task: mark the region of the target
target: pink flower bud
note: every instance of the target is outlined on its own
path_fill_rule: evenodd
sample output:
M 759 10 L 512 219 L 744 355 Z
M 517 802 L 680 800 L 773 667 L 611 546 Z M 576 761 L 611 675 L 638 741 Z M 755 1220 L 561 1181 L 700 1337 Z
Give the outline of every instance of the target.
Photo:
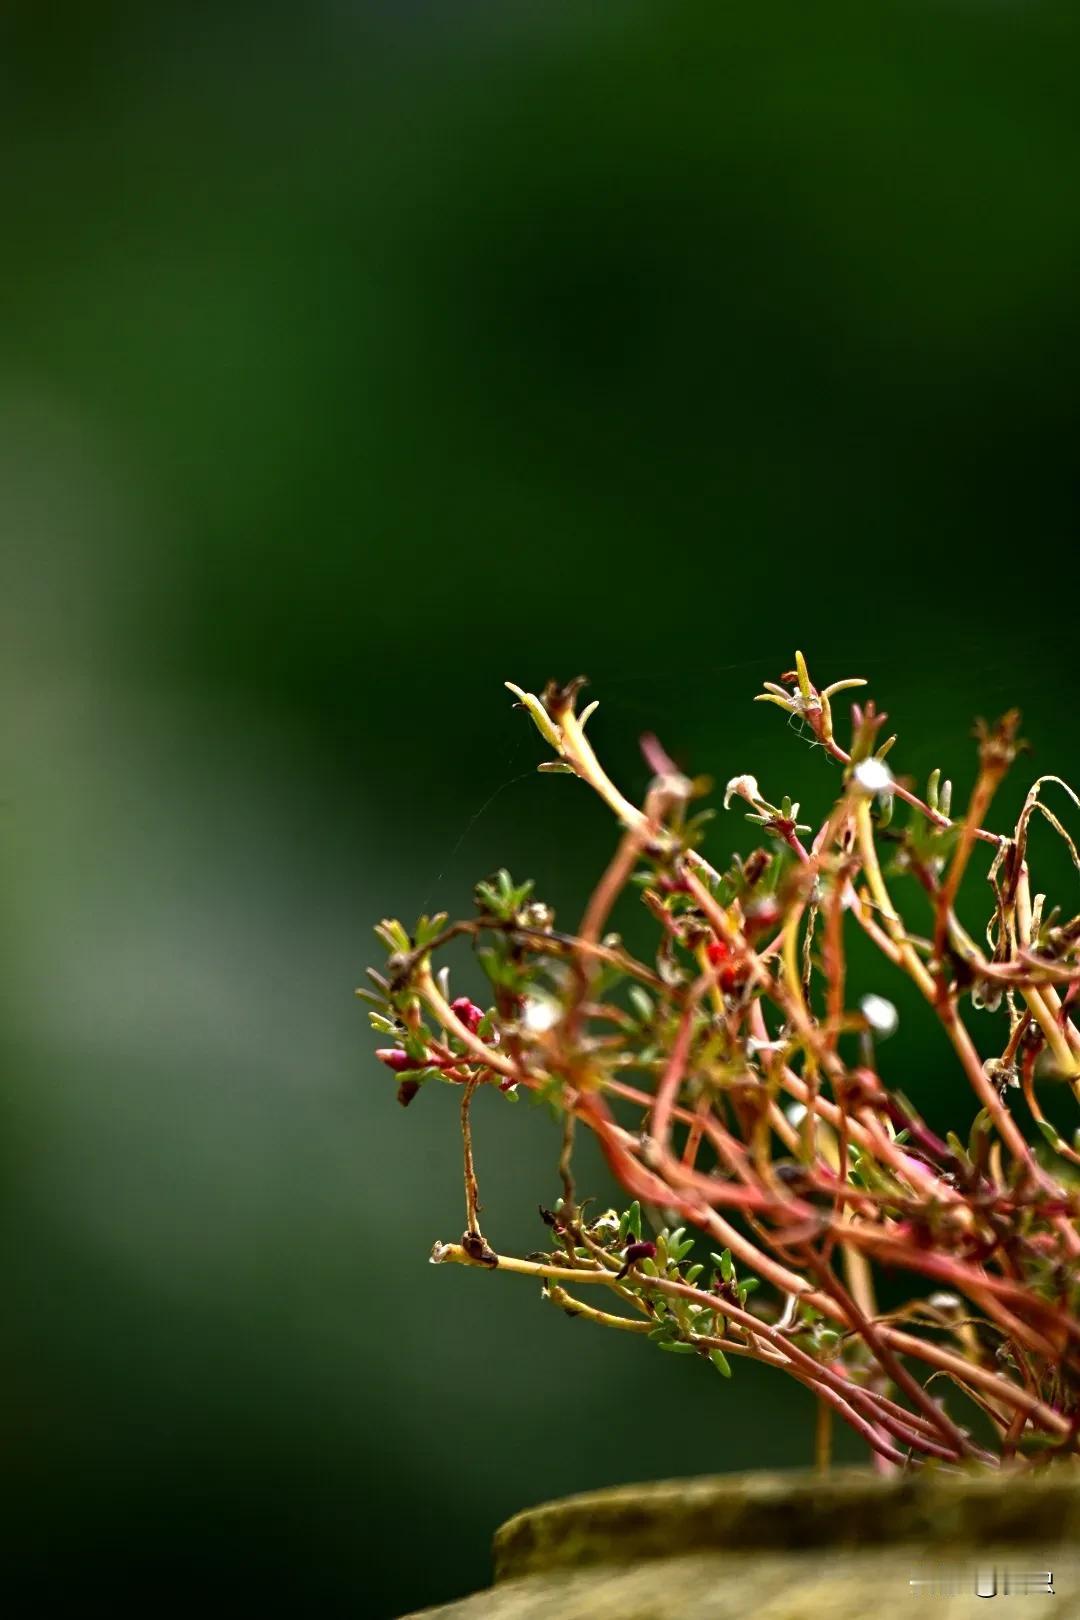
M 401 1048 L 376 1049 L 376 1057 L 395 1073 L 399 1073 L 424 1067 L 424 1060 L 418 1060 L 411 1057 Z
M 477 1006 L 466 996 L 460 996 L 451 1003 L 451 1009 L 470 1032 L 475 1035 L 484 1016 L 482 1009 Z

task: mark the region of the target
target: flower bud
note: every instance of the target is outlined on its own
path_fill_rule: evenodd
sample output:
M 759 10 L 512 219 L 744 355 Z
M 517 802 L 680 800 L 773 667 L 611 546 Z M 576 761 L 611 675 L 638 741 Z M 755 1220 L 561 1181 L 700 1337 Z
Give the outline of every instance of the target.
M 777 927 L 781 919 L 781 909 L 774 897 L 766 897 L 747 906 L 745 910 L 745 931 L 750 935 L 757 935 Z
M 729 780 L 726 786 L 723 803 L 725 810 L 730 807 L 731 799 L 736 795 L 743 798 L 753 806 L 763 802 L 756 778 L 749 774 L 742 774 Z
M 746 976 L 746 966 L 734 960 L 732 948 L 726 940 L 717 940 L 707 945 L 705 949 L 706 958 L 717 971 L 717 981 L 723 990 L 732 991 Z
M 386 1049 L 377 1049 L 375 1054 L 377 1058 L 395 1073 L 400 1073 L 423 1068 L 425 1060 L 412 1058 L 402 1048 L 390 1048 Z
M 617 1274 L 616 1280 L 626 1276 L 632 1266 L 642 1259 L 654 1259 L 656 1255 L 656 1244 L 649 1240 L 641 1240 L 630 1243 L 624 1250 L 622 1269 Z
M 476 1033 L 484 1016 L 483 1011 L 466 996 L 460 996 L 451 1003 L 452 1010 L 472 1035 Z

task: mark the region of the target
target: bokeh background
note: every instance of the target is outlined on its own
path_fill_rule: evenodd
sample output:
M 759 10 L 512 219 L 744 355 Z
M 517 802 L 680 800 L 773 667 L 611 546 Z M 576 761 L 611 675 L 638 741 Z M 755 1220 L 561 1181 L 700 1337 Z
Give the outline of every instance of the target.
M 683 764 L 721 779 L 744 770 L 820 812 L 836 776 L 754 693 L 803 647 L 822 680 L 862 673 L 899 728 L 898 769 L 972 779 L 971 719 L 1020 704 L 1038 769 L 1076 775 L 1076 437 L 1080 370 L 1076 8 L 996 0 L 932 4 L 353 4 L 8 6 L 1 27 L 0 856 L 5 915 L 0 1123 L 0 1452 L 7 1581 L 24 1574 L 46 1596 L 389 1616 L 484 1584 L 494 1524 L 544 1496 L 617 1481 L 808 1461 L 813 1417 L 801 1392 L 740 1365 L 734 1384 L 543 1309 L 528 1284 L 426 1266 L 430 1243 L 462 1228 L 454 1100 L 434 1090 L 402 1112 L 355 999 L 380 915 L 468 909 L 472 881 L 505 863 L 571 919 L 613 839 L 607 815 L 573 782 L 533 774 L 542 747 L 500 685 L 587 672 L 602 706 L 592 728 L 619 780 L 641 791 L 640 731 L 656 730 Z M 508 1249 L 537 1245 L 536 1202 L 554 1196 L 555 1132 L 545 1115 L 488 1098 L 476 1113 L 487 1228 Z M 903 1001 L 889 1070 L 939 1123 L 971 1114 L 934 1035 L 877 968 L 866 984 Z M 1037 846 L 1065 904 L 1075 906 L 1075 876 L 1046 839 Z M 750 843 L 734 814 L 716 826 L 711 849 Z

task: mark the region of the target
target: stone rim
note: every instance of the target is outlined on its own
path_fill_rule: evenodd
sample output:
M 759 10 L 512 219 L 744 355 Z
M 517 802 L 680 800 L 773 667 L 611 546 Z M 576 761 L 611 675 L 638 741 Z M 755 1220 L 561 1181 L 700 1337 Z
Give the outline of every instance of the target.
M 623 1564 L 693 1553 L 770 1549 L 791 1550 L 897 1544 L 959 1548 L 1038 1544 L 1043 1550 L 1080 1541 L 1080 1472 L 1063 1467 L 1030 1472 L 941 1473 L 931 1469 L 907 1476 L 885 1478 L 867 1469 L 839 1469 L 824 1477 L 808 1472 L 738 1474 L 612 1488 L 559 1499 L 516 1514 L 495 1532 L 494 1549 L 495 1581 L 600 1563 Z

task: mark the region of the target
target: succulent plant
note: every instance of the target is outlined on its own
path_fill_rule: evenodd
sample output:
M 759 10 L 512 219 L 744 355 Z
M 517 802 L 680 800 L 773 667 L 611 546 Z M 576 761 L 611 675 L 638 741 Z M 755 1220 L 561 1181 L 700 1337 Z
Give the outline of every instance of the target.
M 788 796 L 770 802 L 749 773 L 728 782 L 723 804 L 743 802 L 764 843 L 720 869 L 702 854 L 704 784 L 684 776 L 653 736 L 641 740 L 653 781 L 639 807 L 611 782 L 585 732 L 595 704 L 577 712 L 581 680 L 535 693 L 509 686 L 554 755 L 539 767 L 578 777 L 604 799 L 621 827 L 617 847 L 572 932 L 506 871 L 476 886 L 476 915 L 453 923 L 444 915 L 378 925 L 390 960 L 364 993 L 404 1105 L 435 1081 L 459 1087 L 467 1228 L 460 1243 L 437 1243 L 431 1258 L 534 1277 L 559 1309 L 710 1363 L 727 1379 L 737 1358 L 762 1360 L 808 1387 L 818 1399 L 817 1460 L 827 1462 L 834 1413 L 864 1437 L 879 1467 L 1042 1462 L 1076 1454 L 1080 1406 L 1080 1153 L 1057 1124 L 1059 1097 L 1080 1096 L 1080 1035 L 1068 1012 L 1080 986 L 1080 916 L 1067 920 L 1032 887 L 1027 836 L 1034 815 L 1051 823 L 1080 871 L 1076 844 L 1041 795 L 1052 785 L 1080 803 L 1060 777 L 1038 778 L 1009 834 L 985 827 L 996 789 L 1021 749 L 1016 712 L 979 729 L 979 771 L 967 808 L 953 816 L 951 786 L 935 771 L 922 795 L 892 767 L 893 738 L 871 701 L 852 704 L 849 748 L 836 739 L 833 699 L 862 680 L 815 687 L 800 653 L 795 668 L 760 694 L 807 730 L 840 769 L 839 797 L 815 830 Z M 548 1247 L 524 1258 L 500 1254 L 481 1230 L 469 1111 L 481 1087 L 546 1103 L 562 1122 L 559 1200 L 541 1212 Z M 913 984 L 940 1031 L 942 1055 L 967 1077 L 976 1110 L 962 1132 L 936 1134 L 890 1077 L 877 1049 L 897 1027 L 896 1007 L 878 991 L 848 1005 L 847 941 L 855 930 Z M 593 1131 L 626 1206 L 593 1214 L 574 1184 L 573 1147 L 577 1129 Z M 984 845 L 993 907 L 982 944 L 957 917 L 957 891 Z M 656 941 L 646 960 L 608 927 L 619 896 L 636 888 Z M 438 953 L 462 936 L 474 944 L 477 980 L 469 995 L 453 995 Z M 912 1279 L 912 1296 L 883 1312 L 876 1303 L 880 1271 Z M 988 1032 L 977 1047 L 967 1023 L 978 1016 Z

